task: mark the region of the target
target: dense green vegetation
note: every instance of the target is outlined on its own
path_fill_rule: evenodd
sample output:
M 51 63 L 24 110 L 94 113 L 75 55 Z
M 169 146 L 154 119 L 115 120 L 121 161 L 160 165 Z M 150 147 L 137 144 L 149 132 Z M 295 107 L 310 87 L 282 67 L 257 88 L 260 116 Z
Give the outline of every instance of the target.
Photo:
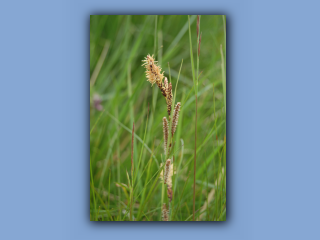
M 168 115 L 165 100 L 156 84 L 152 87 L 146 78 L 142 60 L 149 54 L 153 54 L 164 71 L 164 75 L 172 82 L 175 102 L 182 102 L 178 126 L 173 139 L 174 168 L 176 172 L 173 176 L 173 198 L 170 204 L 170 221 L 193 221 L 193 194 L 195 194 L 195 220 L 208 221 L 226 221 L 226 96 L 225 67 L 226 45 L 225 16 L 201 16 L 200 32 L 202 33 L 200 57 L 198 59 L 197 32 L 197 16 L 190 16 L 191 39 L 189 39 L 189 25 L 188 16 L 96 16 L 90 18 L 90 220 L 95 221 L 161 221 L 161 212 L 162 202 L 168 203 L 167 194 L 159 177 L 161 169 L 160 164 L 164 161 L 162 118 Z M 195 134 L 197 134 L 196 153 L 196 180 L 195 193 L 193 192 L 194 172 Z M 131 152 L 133 122 L 135 135 L 134 140 L 133 158 L 134 168 L 132 177 Z M 196 111 L 195 90 L 198 76 L 197 127 L 195 129 Z M 191 46 L 193 55 L 193 65 L 190 56 Z

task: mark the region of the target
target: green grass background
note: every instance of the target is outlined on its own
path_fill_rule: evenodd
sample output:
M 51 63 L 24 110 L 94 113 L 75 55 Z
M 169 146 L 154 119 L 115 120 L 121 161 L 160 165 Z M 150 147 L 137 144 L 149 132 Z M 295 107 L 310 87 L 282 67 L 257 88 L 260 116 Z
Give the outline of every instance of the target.
M 155 84 L 152 88 L 150 83 L 146 81 L 145 72 L 141 61 L 149 54 L 153 54 L 172 83 L 176 101 L 182 104 L 177 130 L 174 137 L 174 166 L 177 172 L 173 179 L 174 196 L 171 205 L 171 221 L 193 221 L 193 169 L 195 138 L 195 129 L 197 132 L 196 208 L 195 219 L 205 221 L 226 221 L 226 142 L 225 71 L 226 41 L 225 16 L 218 15 L 212 16 L 202 15 L 200 29 L 202 35 L 199 62 L 198 107 L 198 117 L 197 130 L 195 126 L 195 95 L 190 52 L 188 15 L 150 16 L 95 15 L 90 17 L 90 220 L 95 221 L 130 221 L 130 185 L 127 179 L 132 180 L 131 171 L 131 134 L 133 121 L 135 125 L 134 152 L 134 176 L 132 216 L 135 221 L 161 221 L 162 184 L 159 180 L 159 164 L 164 161 L 162 118 L 167 115 L 165 99 Z M 196 74 L 197 58 L 197 16 L 190 16 L 193 55 Z M 101 98 L 102 112 L 94 108 L 93 94 L 99 94 Z M 178 74 L 180 79 L 175 90 Z M 208 206 L 202 211 L 204 205 Z

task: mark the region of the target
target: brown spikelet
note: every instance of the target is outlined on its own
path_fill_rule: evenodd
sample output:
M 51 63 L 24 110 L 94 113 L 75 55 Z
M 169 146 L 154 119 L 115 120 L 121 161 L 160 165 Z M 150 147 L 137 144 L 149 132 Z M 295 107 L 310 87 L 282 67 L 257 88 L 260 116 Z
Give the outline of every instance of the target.
M 172 85 L 173 84 L 169 83 L 167 88 L 166 89 L 166 95 L 167 111 L 169 116 L 169 120 L 170 120 L 171 108 L 173 95 L 172 94 Z
M 171 161 L 169 158 L 166 162 L 164 174 L 164 184 L 167 184 L 168 180 L 170 177 L 170 165 Z
M 168 139 L 169 131 L 168 122 L 165 116 L 163 119 L 163 127 L 164 143 L 164 153 L 166 157 L 167 151 L 167 147 Z
M 172 186 L 172 180 L 173 174 L 176 174 L 176 171 L 174 171 L 173 163 L 171 161 L 170 165 L 167 177 L 166 178 L 166 184 L 170 186 Z M 164 174 L 165 176 L 164 172 L 166 171 L 166 165 L 163 170 L 160 173 L 160 174 L 159 178 L 164 181 Z M 160 167 L 161 169 L 163 165 L 163 164 L 161 162 Z
M 162 84 L 162 82 L 158 85 L 161 91 L 162 95 L 166 98 L 166 94 L 167 96 L 166 91 L 166 90 L 168 86 L 168 81 L 166 77 L 164 79 L 164 84 Z
M 176 130 L 176 128 L 178 124 L 179 113 L 181 105 L 181 104 L 182 103 L 178 102 L 175 107 L 173 114 L 172 125 L 171 131 L 172 137 L 173 135 Z
M 145 63 L 141 66 L 144 66 L 146 69 L 146 73 L 147 81 L 149 81 L 152 85 L 152 87 L 154 83 L 156 83 L 160 89 L 163 95 L 166 96 L 166 93 L 165 88 L 162 83 L 163 77 L 164 77 L 160 66 L 156 65 L 157 61 L 155 61 L 153 55 L 151 56 L 148 54 L 146 58 L 142 61 Z
M 167 210 L 166 205 L 166 204 L 167 203 L 163 203 L 162 212 L 162 221 L 169 221 L 169 216 L 168 218 L 169 210 Z
M 167 192 L 168 197 L 171 203 L 172 199 L 172 193 L 173 195 L 172 191 L 172 187 L 168 185 Z
M 156 83 L 160 89 L 163 96 L 166 97 L 166 92 L 165 88 L 162 83 L 162 82 L 159 81 L 157 82 Z
M 164 84 L 165 92 L 168 87 L 168 80 L 166 76 L 164 80 Z

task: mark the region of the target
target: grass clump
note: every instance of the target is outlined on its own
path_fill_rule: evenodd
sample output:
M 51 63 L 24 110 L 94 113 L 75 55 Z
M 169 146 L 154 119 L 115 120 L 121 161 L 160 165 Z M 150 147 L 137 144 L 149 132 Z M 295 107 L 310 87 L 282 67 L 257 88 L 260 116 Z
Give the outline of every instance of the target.
M 226 217 L 226 131 L 225 16 L 120 16 L 91 16 L 90 23 L 90 199 L 90 220 L 97 221 L 224 221 Z M 192 43 L 196 43 L 196 48 L 192 48 Z M 143 66 L 141 68 L 141 59 L 144 59 Z M 192 59 L 196 53 L 195 64 Z M 151 83 L 152 89 L 145 80 Z

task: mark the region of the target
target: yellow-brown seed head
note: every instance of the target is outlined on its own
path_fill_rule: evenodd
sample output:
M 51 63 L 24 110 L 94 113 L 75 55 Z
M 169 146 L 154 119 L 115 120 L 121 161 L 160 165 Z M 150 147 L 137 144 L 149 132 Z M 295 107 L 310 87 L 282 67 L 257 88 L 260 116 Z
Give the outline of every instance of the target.
M 166 89 L 166 96 L 167 110 L 169 117 L 169 122 L 170 120 L 171 108 L 173 95 L 172 92 L 172 85 L 173 84 L 169 83 L 167 88 Z
M 169 184 L 167 187 L 167 195 L 169 199 L 170 203 L 172 201 L 172 197 L 173 193 L 172 188 Z
M 168 218 L 169 210 L 167 210 L 166 205 L 167 204 L 163 203 L 162 212 L 162 221 L 169 221 L 169 216 Z
M 170 179 L 169 178 L 173 176 L 170 176 L 171 159 L 168 159 L 166 162 L 165 166 L 164 179 L 164 184 L 167 184 Z M 171 178 L 171 182 L 172 184 L 172 180 Z
M 181 104 L 179 101 L 175 107 L 173 114 L 172 125 L 171 131 L 172 137 L 173 135 L 176 130 L 176 128 L 178 124 L 179 113 Z
M 163 75 L 163 73 L 161 73 L 161 67 L 156 64 L 157 61 L 154 60 L 153 55 L 151 56 L 148 54 L 146 58 L 142 61 L 145 63 L 141 66 L 144 66 L 146 69 L 146 73 L 147 81 L 148 81 L 153 85 L 154 83 L 158 83 L 157 84 L 161 90 Z
M 164 153 L 166 157 L 167 154 L 167 147 L 169 132 L 168 122 L 165 116 L 163 119 L 163 126 L 164 142 Z
M 167 89 L 168 87 L 168 81 L 167 77 L 165 77 L 164 82 L 164 88 Z
M 165 168 L 160 172 L 160 179 L 164 181 L 164 184 L 167 184 L 171 189 L 172 185 L 172 180 L 173 174 L 176 174 L 176 171 L 174 171 L 173 163 L 172 163 L 171 159 L 169 159 L 165 162 L 165 166 L 163 167 L 163 164 L 161 163 L 159 168 Z

